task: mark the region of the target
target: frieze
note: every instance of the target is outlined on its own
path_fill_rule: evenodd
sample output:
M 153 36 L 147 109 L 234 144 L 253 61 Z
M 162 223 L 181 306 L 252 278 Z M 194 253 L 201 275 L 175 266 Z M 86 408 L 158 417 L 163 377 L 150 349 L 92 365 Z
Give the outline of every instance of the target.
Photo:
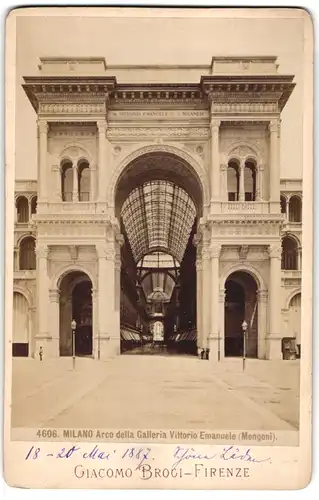
M 108 137 L 111 139 L 119 138 L 144 137 L 142 136 L 155 138 L 162 137 L 199 137 L 207 139 L 209 138 L 209 132 L 208 128 L 202 127 L 142 127 L 135 128 L 127 127 L 119 128 L 111 127 L 108 132 Z
M 226 102 L 214 102 L 212 106 L 214 112 L 231 113 L 274 113 L 278 112 L 278 107 L 277 103 L 268 102 L 264 103 L 256 102 L 236 102 L 232 103 Z
M 209 119 L 209 114 L 208 110 L 144 110 L 116 111 L 110 110 L 108 113 L 108 120 L 116 120 L 127 119 L 131 120 L 135 118 L 160 119 L 166 118 L 169 119 L 178 119 L 183 118 L 187 119 L 191 118 L 198 119 Z
M 106 107 L 105 109 L 105 104 L 101 103 L 56 103 L 40 103 L 39 109 L 39 113 L 68 114 L 77 113 L 81 114 L 83 113 L 87 114 L 94 113 L 105 113 Z
M 297 279 L 293 279 L 285 278 L 281 280 L 283 281 L 284 286 L 289 287 L 299 287 L 301 283 L 301 278 Z

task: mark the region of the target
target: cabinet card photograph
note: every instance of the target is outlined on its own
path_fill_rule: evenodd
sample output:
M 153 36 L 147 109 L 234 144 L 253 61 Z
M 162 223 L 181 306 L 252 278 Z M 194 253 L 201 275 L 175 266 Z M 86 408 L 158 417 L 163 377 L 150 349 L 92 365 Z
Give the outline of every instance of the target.
M 313 32 L 311 16 L 304 10 L 291 8 L 183 9 L 177 8 L 41 7 L 11 10 L 6 22 L 6 197 L 5 479 L 11 487 L 35 488 L 240 489 L 300 489 L 311 480 L 311 404 L 313 205 Z

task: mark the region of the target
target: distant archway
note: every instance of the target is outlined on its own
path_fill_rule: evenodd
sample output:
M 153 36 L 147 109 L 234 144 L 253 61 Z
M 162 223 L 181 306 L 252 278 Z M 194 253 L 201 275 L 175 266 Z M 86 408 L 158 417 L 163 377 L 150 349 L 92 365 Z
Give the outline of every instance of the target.
M 27 357 L 29 354 L 29 309 L 29 304 L 27 299 L 22 293 L 14 291 L 13 296 L 13 327 L 12 350 L 12 355 L 18 357 Z
M 65 274 L 60 282 L 60 303 L 59 307 L 60 317 L 60 356 L 72 356 L 72 334 L 71 323 L 73 319 L 76 321 L 75 340 L 75 355 L 90 356 L 93 352 L 93 347 L 92 343 L 93 335 L 92 328 L 93 324 L 92 320 L 93 316 L 92 303 L 92 283 L 89 277 L 86 273 L 79 271 L 71 271 Z
M 246 357 L 258 357 L 258 316 L 257 293 L 257 284 L 254 278 L 250 274 L 245 271 L 234 271 L 227 279 L 225 285 L 226 296 L 225 297 L 225 357 L 235 357 L 243 355 L 243 335 L 242 324 L 245 319 L 248 326 L 246 337 Z

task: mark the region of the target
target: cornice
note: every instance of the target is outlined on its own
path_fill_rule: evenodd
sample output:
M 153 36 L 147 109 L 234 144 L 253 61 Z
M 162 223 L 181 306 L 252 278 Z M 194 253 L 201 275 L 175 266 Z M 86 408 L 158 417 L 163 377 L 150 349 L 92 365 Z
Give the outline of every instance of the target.
M 25 77 L 23 87 L 33 107 L 37 112 L 40 103 L 47 102 L 51 103 L 64 101 L 77 102 L 108 102 L 108 105 L 163 105 L 189 105 L 208 106 L 212 103 L 268 103 L 268 107 L 276 104 L 281 112 L 296 84 L 292 82 L 294 76 L 276 75 L 266 75 L 260 76 L 246 75 L 235 75 L 221 76 L 217 75 L 203 76 L 198 84 L 163 83 L 135 84 L 118 84 L 115 76 L 106 77 L 78 76 L 47 76 Z

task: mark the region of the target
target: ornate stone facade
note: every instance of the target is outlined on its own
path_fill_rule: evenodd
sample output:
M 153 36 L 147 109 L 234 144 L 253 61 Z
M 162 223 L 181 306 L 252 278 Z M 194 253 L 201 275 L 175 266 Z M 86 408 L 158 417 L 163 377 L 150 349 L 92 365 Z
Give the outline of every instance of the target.
M 194 197 L 198 212 L 198 226 L 195 240 L 197 255 L 197 340 L 199 348 L 210 348 L 212 361 L 223 355 L 225 310 L 225 283 L 232 273 L 242 271 L 253 277 L 256 283 L 258 307 L 258 358 L 281 358 L 281 337 L 286 336 L 290 301 L 301 289 L 301 269 L 281 270 L 282 237 L 287 233 L 296 236 L 301 257 L 301 219 L 296 222 L 289 221 L 289 209 L 282 210 L 280 196 L 290 199 L 296 191 L 301 200 L 301 181 L 280 180 L 280 115 L 294 87 L 291 77 L 278 75 L 275 64 L 269 73 L 269 61 L 265 62 L 265 75 L 258 69 L 258 75 L 249 73 L 254 64 L 246 61 L 240 78 L 218 73 L 202 77 L 197 84 L 182 85 L 166 84 L 133 85 L 117 83 L 116 76 L 86 77 L 76 74 L 74 67 L 82 69 L 84 61 L 73 61 L 72 74 L 50 77 L 50 66 L 52 62 L 49 58 L 42 61 L 42 75 L 26 78 L 23 87 L 38 117 L 38 181 L 25 181 L 16 183 L 15 268 L 14 291 L 25 296 L 30 311 L 29 330 L 29 355 L 36 355 L 41 344 L 47 356 L 59 356 L 60 320 L 63 314 L 68 317 L 67 302 L 59 305 L 64 276 L 70 272 L 85 273 L 91 282 L 93 292 L 93 356 L 100 358 L 119 354 L 120 330 L 120 314 L 118 303 L 120 288 L 120 248 L 123 243 L 115 199 L 119 181 L 132 165 L 145 158 L 147 168 L 139 174 L 145 180 L 148 171 L 159 172 L 159 163 L 169 179 L 179 174 Z M 36 238 L 36 269 L 21 269 L 20 261 L 21 243 L 26 236 Z M 80 192 L 84 167 L 88 169 L 89 191 Z M 19 201 L 23 197 L 27 199 L 28 216 L 21 219 Z M 37 196 L 36 211 L 31 208 L 31 200 Z M 235 171 L 232 179 L 229 168 Z M 247 171 L 252 172 L 248 182 Z

